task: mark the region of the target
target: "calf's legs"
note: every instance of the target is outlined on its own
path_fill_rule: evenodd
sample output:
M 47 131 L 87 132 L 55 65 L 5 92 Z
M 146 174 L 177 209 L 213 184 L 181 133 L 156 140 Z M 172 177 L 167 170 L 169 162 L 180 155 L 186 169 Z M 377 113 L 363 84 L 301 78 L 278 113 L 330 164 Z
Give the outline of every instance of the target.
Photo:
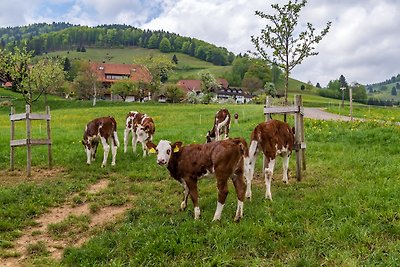
M 233 176 L 232 180 L 234 184 L 237 196 L 238 201 L 237 206 L 236 214 L 234 220 L 235 221 L 239 221 L 243 216 L 243 202 L 245 197 L 246 187 L 246 183 L 245 183 L 243 178 L 243 174 L 239 174 Z
M 265 198 L 268 199 L 272 200 L 271 187 L 271 180 L 272 180 L 275 163 L 275 159 L 271 159 L 265 158 L 265 166 L 267 166 L 265 169 L 264 174 L 265 172 L 265 179 L 266 191 Z

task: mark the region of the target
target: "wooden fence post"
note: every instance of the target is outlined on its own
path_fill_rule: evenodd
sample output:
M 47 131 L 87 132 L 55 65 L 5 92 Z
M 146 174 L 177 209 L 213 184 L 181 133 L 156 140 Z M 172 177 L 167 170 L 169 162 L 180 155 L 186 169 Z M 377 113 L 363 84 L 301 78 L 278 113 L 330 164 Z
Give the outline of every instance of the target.
M 10 168 L 12 172 L 14 169 L 14 164 L 15 148 L 14 146 L 10 146 Z M 10 137 L 11 143 L 15 138 L 15 123 L 12 119 L 11 122 L 11 130 Z M 15 107 L 11 107 L 10 117 L 11 116 L 15 114 Z
M 295 95 L 294 106 L 275 107 L 271 107 L 271 105 L 268 96 L 264 110 L 265 116 L 266 121 L 270 120 L 270 114 L 294 114 L 295 134 L 295 143 L 294 150 L 296 150 L 296 177 L 298 181 L 302 181 L 302 176 L 301 169 L 306 170 L 305 151 L 306 145 L 305 145 L 304 122 L 304 115 L 302 99 L 302 95 Z M 265 171 L 265 157 L 263 157 L 263 176 Z
M 50 140 L 51 140 L 51 135 L 50 118 L 51 120 L 50 111 L 50 107 L 48 106 L 46 106 L 46 114 L 48 115 L 46 120 L 47 124 L 47 139 Z M 49 141 L 48 146 L 48 153 L 49 169 L 52 169 L 52 152 L 51 148 L 52 146 L 52 142 Z
M 27 177 L 31 176 L 31 161 L 32 155 L 31 150 L 33 145 L 48 145 L 48 152 L 49 168 L 52 169 L 52 156 L 51 147 L 52 143 L 51 138 L 51 134 L 50 119 L 51 121 L 50 112 L 50 108 L 46 105 L 46 114 L 35 114 L 31 113 L 31 107 L 27 104 L 25 113 L 15 114 L 15 108 L 13 107 L 11 108 L 10 119 L 11 123 L 10 142 L 10 169 L 14 170 L 15 147 L 20 146 L 27 146 Z M 31 134 L 31 120 L 47 120 L 47 139 L 32 139 Z M 15 140 L 15 121 L 19 121 L 21 120 L 25 120 L 26 126 L 26 138 L 24 139 Z
M 31 109 L 29 105 L 26 105 L 26 136 L 27 154 L 27 173 L 28 177 L 31 176 L 31 126 L 30 115 Z
M 302 99 L 300 95 L 296 95 L 295 98 L 295 106 L 299 107 L 299 112 L 295 112 L 295 134 L 296 164 L 296 177 L 298 181 L 302 181 L 302 175 L 301 171 L 302 161 L 301 148 L 300 150 L 301 144 L 301 134 L 302 136 L 301 129 L 302 129 L 301 122 L 301 118 L 302 116 L 300 112 L 300 108 L 302 103 Z

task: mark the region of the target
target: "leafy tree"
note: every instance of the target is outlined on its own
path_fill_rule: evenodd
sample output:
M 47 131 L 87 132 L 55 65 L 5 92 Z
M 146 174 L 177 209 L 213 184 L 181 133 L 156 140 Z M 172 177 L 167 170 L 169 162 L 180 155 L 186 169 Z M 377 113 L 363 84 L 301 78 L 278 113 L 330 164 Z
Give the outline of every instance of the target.
M 352 93 L 354 101 L 362 102 L 367 100 L 367 94 L 365 86 L 361 85 L 362 84 L 358 84 L 354 86 L 352 86 Z
M 11 80 L 17 91 L 21 92 L 23 95 L 26 103 L 30 106 L 41 97 L 42 94 L 46 95 L 51 90 L 57 91 L 57 87 L 60 87 L 64 79 L 64 73 L 62 65 L 60 61 L 52 59 L 41 59 L 38 63 L 31 65 L 32 57 L 32 52 L 27 52 L 25 47 L 21 49 L 16 47 L 13 53 L 1 51 L 0 61 L 0 69 L 2 69 Z M 45 103 L 47 100 L 45 96 Z
M 201 88 L 203 95 L 203 97 L 202 102 L 208 104 L 206 103 L 210 103 L 212 98 L 213 98 L 215 92 L 218 87 L 218 84 L 213 74 L 212 74 L 208 71 L 204 71 L 199 74 L 200 76 L 201 84 Z
M 275 85 L 279 83 L 281 80 L 282 72 L 280 68 L 275 64 L 272 64 L 271 71 L 272 81 Z
M 163 37 L 161 41 L 159 46 L 159 50 L 164 53 L 172 52 L 171 51 L 171 44 L 169 40 L 165 37 Z
M 305 87 L 303 83 L 300 88 L 303 92 L 305 89 Z
M 174 84 L 167 84 L 163 87 L 162 91 L 163 93 L 167 98 L 167 99 L 173 103 L 178 103 L 184 96 L 184 91 L 178 86 Z
M 151 74 L 152 78 L 151 85 L 150 89 L 152 93 L 154 93 L 160 90 L 161 84 L 166 82 L 167 81 L 169 77 L 169 73 L 171 72 L 173 68 L 173 64 L 170 59 L 163 55 L 161 56 L 156 56 L 150 55 L 150 56 L 143 58 L 135 59 L 134 63 L 146 66 L 149 71 Z
M 198 74 L 200 75 L 201 85 L 201 89 L 203 93 L 213 93 L 218 88 L 218 84 L 214 76 L 211 72 L 207 71 L 205 71 Z
M 320 83 L 318 82 L 317 82 L 315 87 L 320 89 L 321 87 Z
M 128 78 L 124 79 L 119 80 L 111 85 L 110 90 L 113 94 L 117 94 L 124 100 L 122 101 L 126 101 L 127 96 L 132 95 L 139 96 L 139 91 L 138 84 Z
M 303 0 L 299 3 L 296 1 L 289 1 L 286 5 L 281 6 L 277 4 L 272 4 L 271 7 L 275 10 L 275 14 L 271 15 L 260 11 L 256 11 L 256 15 L 269 22 L 261 32 L 261 36 L 256 37 L 252 35 L 251 39 L 259 55 L 268 62 L 275 64 L 279 67 L 284 70 L 285 78 L 285 103 L 287 104 L 288 83 L 289 75 L 293 68 L 301 63 L 307 57 L 316 55 L 319 53 L 314 51 L 315 47 L 328 32 L 332 22 L 328 22 L 326 26 L 319 35 L 314 34 L 315 29 L 311 23 L 307 23 L 307 29 L 303 31 L 296 30 L 300 10 L 306 5 L 307 1 Z M 300 33 L 295 36 L 296 31 Z
M 101 88 L 101 83 L 96 79 L 98 78 L 96 72 L 91 67 L 89 63 L 90 62 L 81 62 L 81 69 L 79 73 L 75 79 L 74 78 L 74 83 L 77 97 L 81 99 L 85 99 L 90 100 L 92 97 L 93 101 L 93 106 L 97 105 L 96 104 L 96 101 L 99 94 L 99 90 L 97 89 Z
M 268 82 L 266 84 L 265 82 L 264 88 L 266 95 L 271 95 L 269 96 L 275 97 L 277 92 L 275 87 L 274 83 Z M 265 101 L 264 102 L 265 104 Z
M 263 88 L 263 81 L 257 77 L 250 75 L 249 76 L 247 72 L 243 80 L 242 81 L 242 86 L 246 88 L 247 91 L 251 94 L 253 94 L 259 90 Z
M 159 37 L 157 34 L 152 34 L 149 39 L 148 41 L 147 48 L 151 49 L 155 49 L 159 47 L 158 41 Z
M 0 70 L 2 74 L 8 80 L 12 83 L 12 90 L 21 92 L 24 96 L 26 102 L 32 104 L 32 94 L 27 91 L 27 88 L 24 88 L 22 82 L 24 80 L 28 77 L 29 70 L 28 67 L 31 63 L 33 53 L 27 51 L 26 47 L 20 49 L 17 47 L 15 47 L 13 53 L 5 50 L 1 50 L 0 55 Z
M 64 82 L 65 78 L 65 73 L 63 69 L 63 64 L 57 59 L 52 58 L 48 59 L 47 58 L 43 58 L 29 68 L 29 72 L 28 79 L 23 80 L 24 87 L 29 88 L 31 95 L 34 92 L 38 94 L 38 98 L 42 93 L 44 96 L 44 100 L 46 106 L 47 104 L 47 93 L 55 93 L 60 91 Z

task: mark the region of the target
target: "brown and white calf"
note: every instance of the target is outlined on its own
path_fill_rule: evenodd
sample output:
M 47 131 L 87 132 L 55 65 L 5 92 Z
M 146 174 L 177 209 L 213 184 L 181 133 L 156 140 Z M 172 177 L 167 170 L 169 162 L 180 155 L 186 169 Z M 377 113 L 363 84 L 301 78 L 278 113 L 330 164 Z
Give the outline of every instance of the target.
M 100 141 L 102 142 L 104 153 L 102 165 L 103 168 L 106 164 L 109 152 L 111 145 L 112 159 L 111 165 L 115 165 L 117 150 L 119 145 L 119 141 L 117 133 L 117 124 L 114 118 L 109 116 L 110 117 L 105 117 L 97 118 L 91 121 L 86 125 L 83 137 L 82 144 L 84 145 L 87 158 L 87 164 L 90 165 L 95 159 L 97 148 Z
M 182 142 L 176 142 L 172 144 L 168 141 L 162 140 L 156 145 L 150 142 L 147 144 L 151 152 L 157 152 L 157 163 L 160 165 L 166 165 L 172 177 L 182 184 L 184 188 L 184 196 L 180 206 L 183 211 L 187 206 L 187 199 L 190 194 L 194 207 L 194 218 L 199 219 L 200 215 L 200 211 L 198 199 L 198 193 L 197 182 L 201 176 L 214 173 L 217 181 L 218 195 L 217 207 L 212 221 L 220 220 L 221 215 L 228 192 L 228 180 L 231 176 L 237 195 L 237 208 L 234 220 L 238 222 L 243 215 L 243 203 L 245 196 L 246 185 L 243 177 L 248 167 L 244 166 L 245 160 L 248 156 L 248 149 L 246 141 L 242 138 L 236 138 L 202 144 L 193 144 L 182 147 Z
M 217 141 L 222 140 L 228 138 L 231 119 L 230 112 L 226 109 L 222 109 L 217 112 L 215 116 L 213 128 L 207 133 L 206 138 L 207 143 L 211 142 L 215 140 Z M 222 135 L 224 135 L 223 137 L 222 139 Z
M 287 123 L 277 120 L 271 120 L 258 124 L 251 134 L 249 153 L 249 174 L 247 184 L 246 197 L 250 199 L 252 194 L 251 189 L 251 183 L 254 173 L 255 164 L 258 152 L 260 149 L 265 156 L 264 170 L 266 190 L 265 198 L 272 200 L 271 189 L 271 181 L 274 169 L 276 157 L 281 155 L 283 158 L 283 182 L 288 184 L 288 171 L 289 159 L 294 146 L 294 128 L 291 128 Z
M 132 148 L 134 153 L 136 153 L 136 147 L 138 141 L 142 144 L 143 154 L 143 158 L 148 154 L 148 150 L 146 144 L 147 141 L 152 141 L 155 131 L 155 127 L 154 122 L 152 118 L 146 114 L 143 114 L 136 111 L 130 111 L 126 117 L 126 126 L 124 132 L 124 152 L 127 153 L 128 140 L 130 132 L 132 135 Z

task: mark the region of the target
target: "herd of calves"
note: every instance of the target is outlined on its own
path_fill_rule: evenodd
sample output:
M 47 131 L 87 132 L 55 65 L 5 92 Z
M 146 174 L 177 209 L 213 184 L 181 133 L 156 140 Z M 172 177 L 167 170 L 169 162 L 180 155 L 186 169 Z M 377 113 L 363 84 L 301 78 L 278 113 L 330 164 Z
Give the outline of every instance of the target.
M 258 151 L 262 151 L 265 156 L 264 168 L 266 189 L 265 198 L 272 200 L 271 189 L 271 181 L 273 174 L 276 156 L 283 156 L 283 182 L 288 183 L 288 170 L 289 158 L 294 146 L 294 129 L 285 122 L 277 120 L 271 120 L 258 124 L 251 133 L 249 147 L 244 138 L 228 138 L 231 116 L 227 109 L 221 109 L 216 113 L 213 128 L 207 133 L 206 143 L 183 145 L 180 141 L 173 143 L 163 139 L 157 144 L 152 143 L 155 130 L 154 120 L 149 116 L 135 111 L 129 112 L 126 117 L 126 123 L 124 133 L 124 152 L 127 152 L 128 139 L 131 134 L 133 151 L 136 152 L 136 143 L 141 142 L 144 156 L 150 153 L 157 153 L 157 164 L 166 166 L 172 177 L 181 183 L 184 189 L 184 195 L 180 207 L 183 211 L 187 206 L 189 194 L 194 206 L 194 219 L 200 218 L 197 182 L 201 176 L 213 173 L 217 179 L 218 197 L 217 207 L 212 221 L 220 220 L 221 215 L 228 192 L 228 178 L 232 179 L 237 195 L 237 208 L 234 220 L 238 222 L 243 215 L 243 203 L 245 198 L 251 198 L 251 182 L 253 178 L 255 165 Z M 104 153 L 102 167 L 106 165 L 107 157 L 111 146 L 112 158 L 111 165 L 115 165 L 116 155 L 119 142 L 116 129 L 117 125 L 114 117 L 101 117 L 93 120 L 86 125 L 82 142 L 87 156 L 87 164 L 91 164 L 95 157 L 98 144 L 102 142 Z

